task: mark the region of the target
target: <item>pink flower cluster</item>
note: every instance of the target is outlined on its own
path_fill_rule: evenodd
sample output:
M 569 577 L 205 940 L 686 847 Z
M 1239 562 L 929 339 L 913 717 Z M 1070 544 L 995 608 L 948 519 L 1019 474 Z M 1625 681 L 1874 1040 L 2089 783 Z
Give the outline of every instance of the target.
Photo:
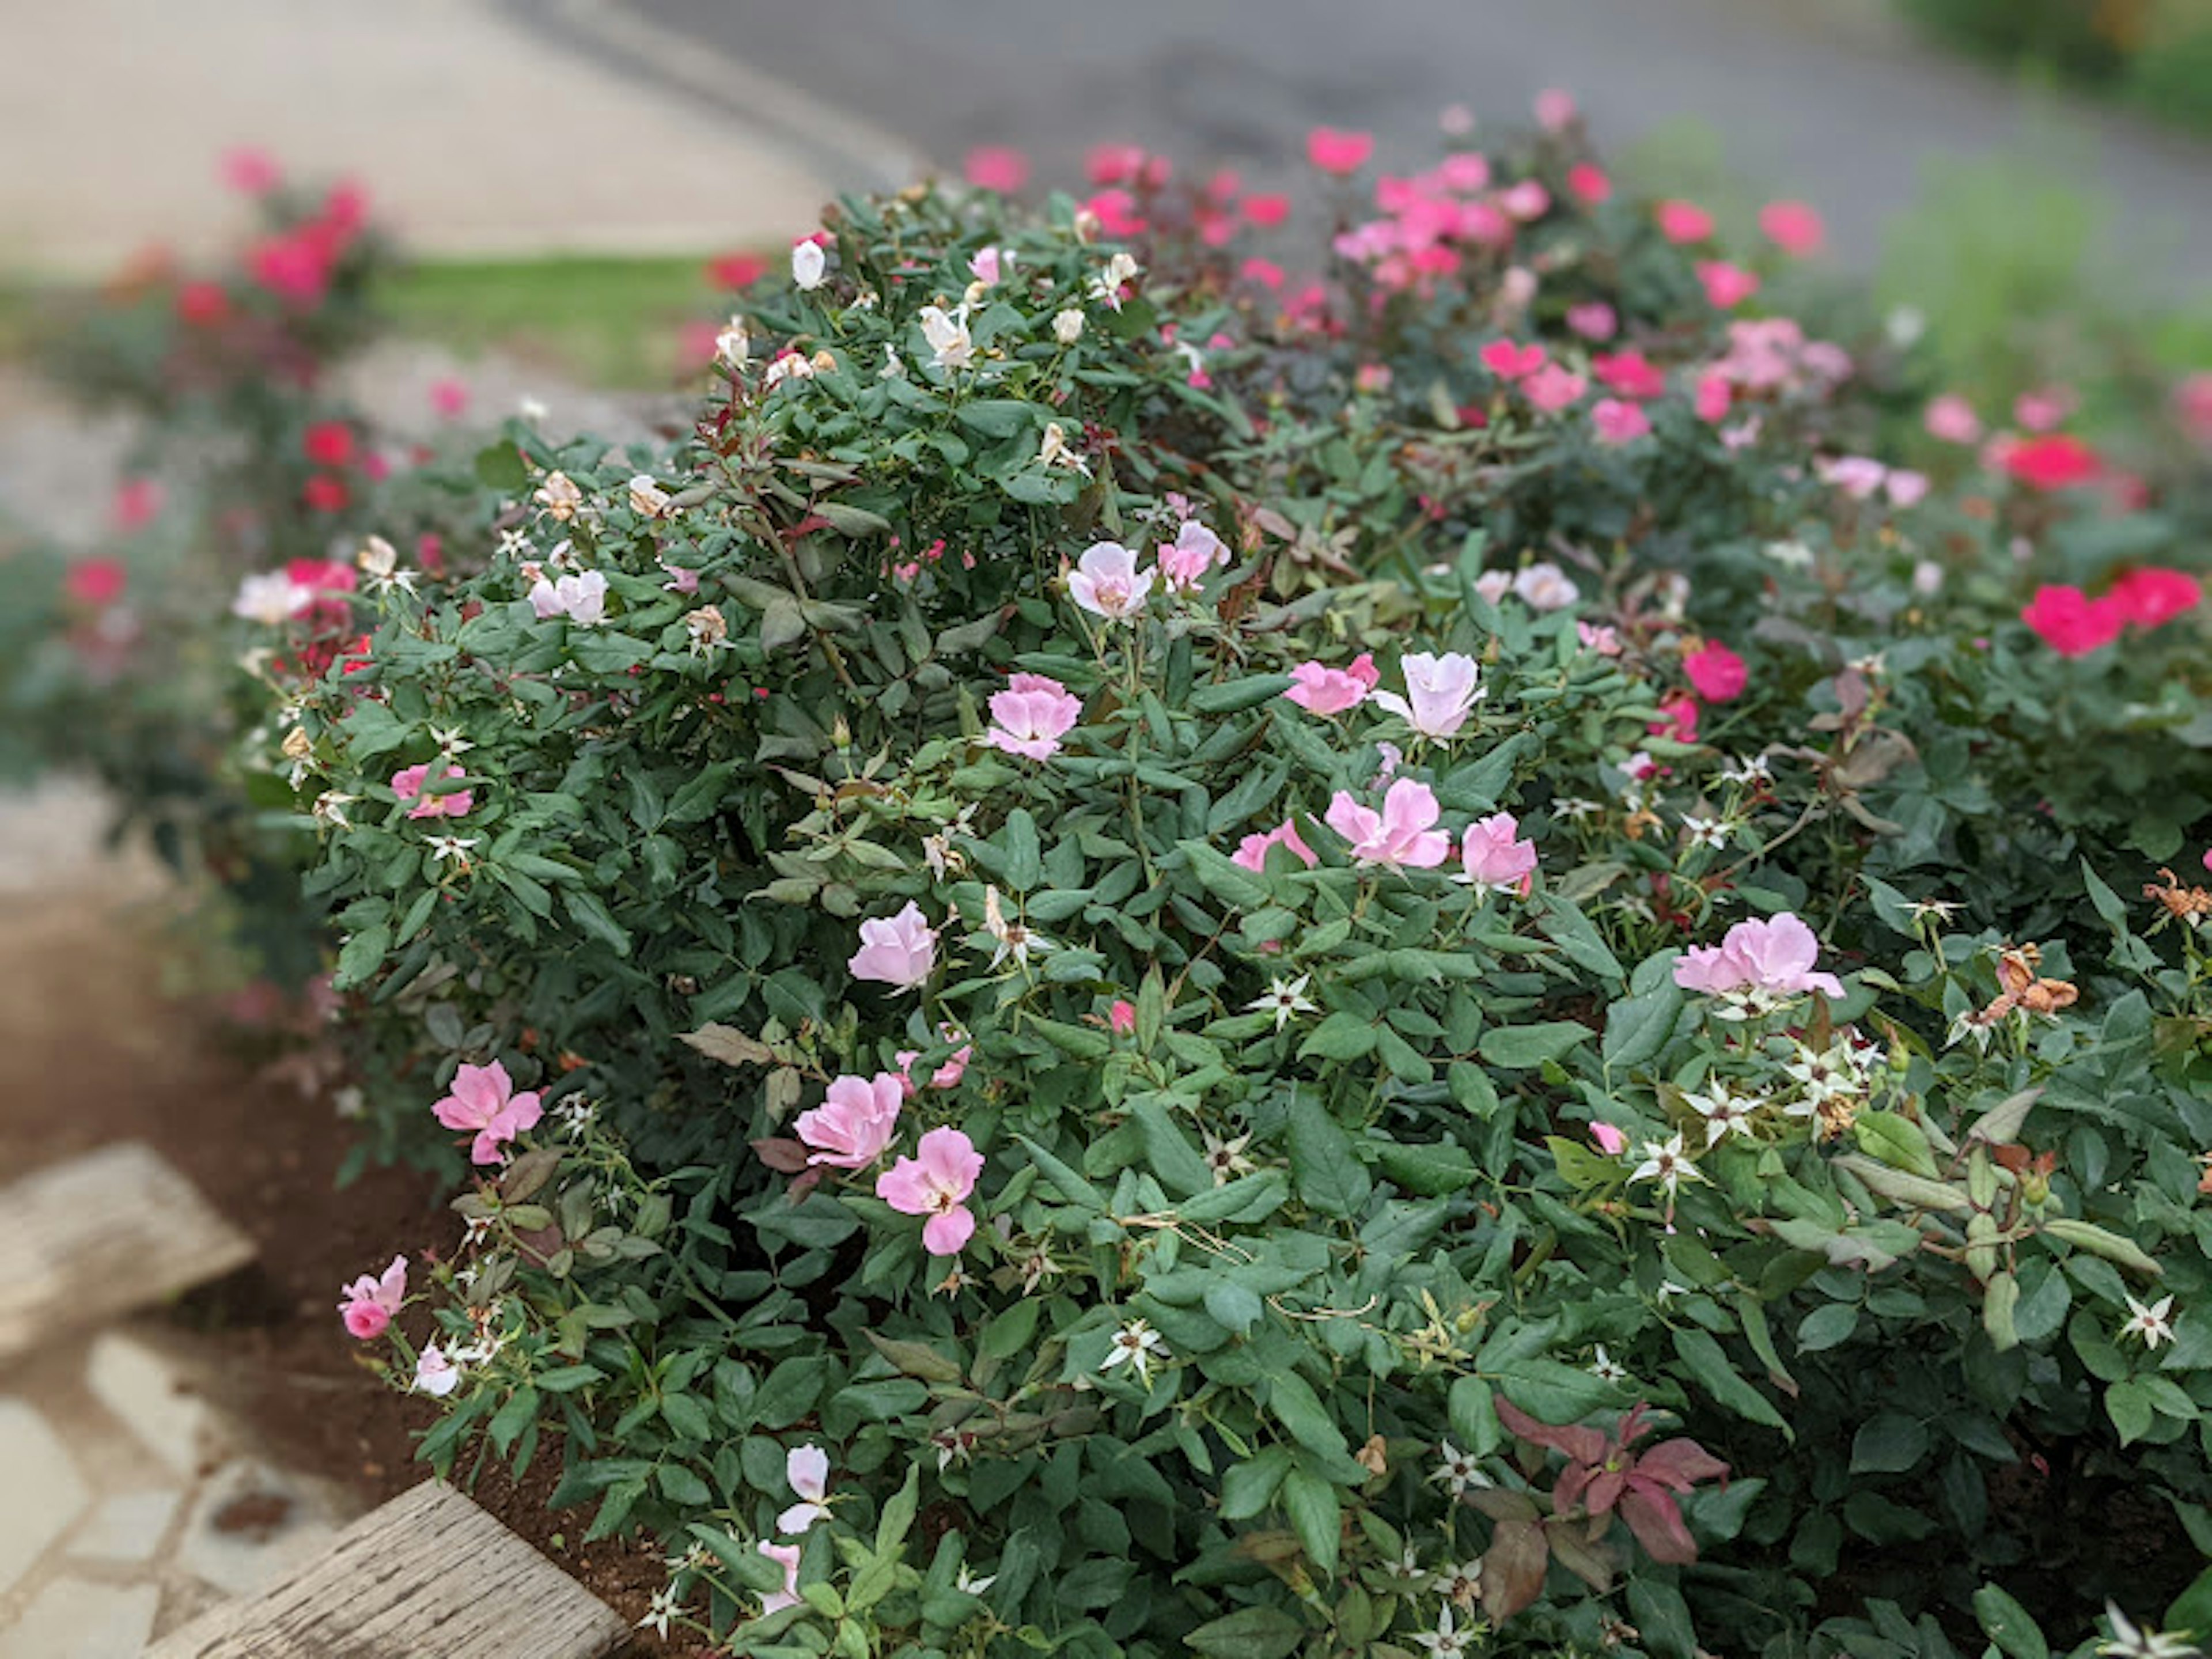
M 370 1340 L 384 1334 L 401 1309 L 405 1299 L 408 1262 L 404 1255 L 396 1255 L 380 1276 L 362 1275 L 343 1288 L 345 1299 L 338 1308 L 347 1333 L 358 1340 Z
M 2198 607 L 2204 595 L 2200 580 L 2177 569 L 2152 567 L 2130 570 L 2117 580 L 2104 595 L 2094 598 L 2071 586 L 2043 586 L 2021 612 L 2021 619 L 2047 646 L 2063 657 L 2086 655 L 2115 641 L 2127 627 L 2153 630 Z
M 1339 234 L 1333 246 L 1340 256 L 1369 267 L 1376 283 L 1387 290 L 1406 290 L 1458 271 L 1468 251 L 1498 253 L 1513 246 L 1521 225 L 1540 219 L 1552 210 L 1552 198 L 1543 185 L 1533 179 L 1502 185 L 1493 182 L 1489 160 L 1479 152 L 1465 151 L 1448 155 L 1437 167 L 1409 177 L 1384 175 L 1376 180 L 1374 198 L 1378 216 Z M 1373 141 L 1358 134 L 1358 145 L 1330 145 L 1313 156 L 1328 171 L 1349 173 L 1367 161 Z
M 1719 946 L 1695 946 L 1683 952 L 1673 967 L 1675 982 L 1682 988 L 1716 995 L 1742 991 L 1793 995 L 1818 990 L 1831 997 L 1842 997 L 1844 988 L 1833 975 L 1814 969 L 1820 945 L 1811 929 L 1792 913 L 1783 912 L 1769 919 L 1752 919 L 1737 923 L 1728 931 Z

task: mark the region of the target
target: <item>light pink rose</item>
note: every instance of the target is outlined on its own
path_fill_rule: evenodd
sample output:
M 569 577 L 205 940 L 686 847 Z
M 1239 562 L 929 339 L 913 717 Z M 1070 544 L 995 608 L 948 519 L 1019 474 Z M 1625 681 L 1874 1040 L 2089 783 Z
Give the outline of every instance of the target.
M 1532 841 L 1519 838 L 1517 819 L 1510 812 L 1498 812 L 1470 825 L 1465 831 L 1462 852 L 1463 869 L 1469 880 L 1486 888 L 1527 892 L 1531 885 L 1539 855 Z
M 758 1553 L 781 1565 L 784 1571 L 784 1587 L 780 1590 L 769 1593 L 763 1598 L 762 1617 L 801 1604 L 797 1587 L 802 1547 L 796 1544 L 775 1544 L 764 1540 L 758 1543 Z
M 818 1520 L 829 1519 L 831 1512 L 826 1503 L 830 1462 L 827 1453 L 817 1445 L 811 1443 L 790 1449 L 787 1455 L 786 1480 L 800 1502 L 786 1509 L 777 1518 L 777 1531 L 792 1535 L 803 1534 Z
M 1349 843 L 1352 854 L 1358 862 L 1382 865 L 1392 868 L 1431 868 L 1443 863 L 1451 852 L 1451 836 L 1434 829 L 1440 810 L 1432 791 L 1415 779 L 1400 779 L 1391 783 L 1380 813 L 1362 805 L 1349 792 L 1339 791 L 1333 799 L 1324 821 Z
M 1963 446 L 1978 444 L 1983 434 L 1983 423 L 1967 399 L 1957 394 L 1942 394 L 1932 399 L 1923 411 L 1923 426 L 1929 434 L 1943 441 Z
M 988 705 L 994 725 L 985 733 L 985 742 L 1006 752 L 1036 761 L 1047 760 L 1060 749 L 1060 740 L 1079 720 L 1084 704 L 1055 679 L 1042 675 L 1018 673 L 1010 676 L 1006 690 L 992 695 Z
M 356 1340 L 368 1340 L 383 1334 L 402 1307 L 406 1291 L 407 1259 L 397 1255 L 380 1277 L 362 1276 L 343 1287 L 344 1302 L 338 1305 L 346 1330 Z
M 814 1150 L 807 1163 L 855 1170 L 873 1163 L 894 1139 L 907 1082 L 900 1073 L 878 1073 L 872 1079 L 851 1075 L 836 1077 L 829 1085 L 823 1103 L 799 1115 L 794 1126 L 799 1139 Z
M 504 1163 L 504 1146 L 522 1132 L 536 1126 L 542 1115 L 538 1092 L 516 1093 L 502 1064 L 495 1060 L 488 1066 L 459 1065 L 451 1086 L 451 1094 L 435 1103 L 432 1109 L 439 1122 L 451 1130 L 476 1133 L 471 1152 L 473 1163 L 483 1166 Z
M 1586 377 L 1571 373 L 1555 362 L 1548 362 L 1524 380 L 1522 389 L 1530 404 L 1542 411 L 1555 413 L 1571 406 L 1583 396 L 1588 386 Z
M 1279 844 L 1286 848 L 1309 868 L 1315 867 L 1319 860 L 1300 836 L 1294 820 L 1286 819 L 1277 830 L 1255 833 L 1243 837 L 1231 861 L 1255 872 L 1263 872 L 1268 848 Z
M 1086 549 L 1066 579 L 1070 595 L 1081 609 L 1109 620 L 1122 620 L 1141 613 L 1154 581 L 1155 572 L 1136 570 L 1136 556 L 1120 544 L 1103 541 Z
M 438 1344 L 425 1345 L 418 1356 L 414 1382 L 416 1390 L 437 1397 L 448 1396 L 459 1386 L 463 1374 Z
M 428 764 L 406 768 L 394 774 L 389 783 L 396 799 L 401 802 L 413 801 L 416 803 L 408 815 L 410 820 L 443 816 L 458 817 L 465 815 L 473 806 L 473 792 L 465 790 L 440 794 L 426 794 L 423 790 L 431 769 Z M 457 765 L 447 766 L 443 775 L 449 779 L 465 776 L 464 769 Z
M 1445 741 L 1457 734 L 1480 695 L 1478 668 L 1473 658 L 1461 653 L 1416 653 L 1405 655 L 1400 664 L 1408 691 L 1404 697 L 1392 692 L 1376 692 L 1375 702 L 1390 712 L 1397 714 L 1421 736 Z
M 1833 975 L 1814 970 L 1820 944 L 1810 928 L 1792 913 L 1784 912 L 1770 919 L 1750 919 L 1731 927 L 1720 945 L 1695 947 L 1685 951 L 1674 964 L 1674 980 L 1681 988 L 1716 994 L 1741 990 L 1797 994 L 1817 990 L 1840 998 L 1844 988 Z
M 1363 703 L 1380 678 L 1370 653 L 1363 653 L 1345 670 L 1328 668 L 1316 661 L 1303 663 L 1291 672 L 1294 685 L 1284 693 L 1287 700 L 1313 714 L 1330 717 Z
M 1155 556 L 1158 569 L 1170 590 L 1184 593 L 1194 590 L 1206 574 L 1215 567 L 1230 563 L 1231 554 L 1219 538 L 1204 525 L 1194 520 L 1183 522 L 1174 542 L 1159 545 Z
M 930 1217 L 923 1230 L 923 1245 L 931 1255 L 956 1255 L 973 1235 L 976 1219 L 965 1205 L 983 1168 L 984 1158 L 963 1131 L 940 1127 L 922 1135 L 915 1158 L 902 1158 L 876 1182 L 876 1196 L 901 1213 Z
M 1600 1150 L 1611 1156 L 1619 1156 L 1628 1145 L 1626 1134 L 1613 1126 L 1600 1121 L 1594 1121 L 1589 1126 L 1591 1139 Z
M 1650 433 L 1650 421 L 1640 404 L 1625 400 L 1607 398 L 1600 400 L 1592 407 L 1591 418 L 1598 441 L 1611 447 L 1628 444 Z
M 917 904 L 910 901 L 891 918 L 864 921 L 860 927 L 860 948 L 848 961 L 848 969 L 855 978 L 886 983 L 902 988 L 915 988 L 927 980 L 934 966 L 935 935 Z

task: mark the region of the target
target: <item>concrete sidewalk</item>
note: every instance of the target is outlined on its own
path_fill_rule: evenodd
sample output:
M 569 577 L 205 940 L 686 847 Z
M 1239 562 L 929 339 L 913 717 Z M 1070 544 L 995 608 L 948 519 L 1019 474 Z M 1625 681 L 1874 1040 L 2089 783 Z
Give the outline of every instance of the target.
M 353 177 L 415 250 L 441 254 L 698 252 L 785 241 L 812 227 L 832 173 L 786 113 L 774 124 L 703 107 L 609 66 L 603 54 L 491 0 L 75 0 L 17 10 L 0 80 L 0 269 L 45 275 L 100 274 L 153 242 L 191 253 L 219 246 L 244 217 L 217 176 L 218 156 L 233 145 L 258 145 L 303 177 Z M 742 98 L 747 73 L 725 66 L 718 78 Z

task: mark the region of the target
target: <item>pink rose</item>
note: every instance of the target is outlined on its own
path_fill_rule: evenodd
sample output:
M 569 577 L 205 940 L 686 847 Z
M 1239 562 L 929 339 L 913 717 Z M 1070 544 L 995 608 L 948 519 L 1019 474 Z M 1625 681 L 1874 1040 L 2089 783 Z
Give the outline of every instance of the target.
M 984 1159 L 964 1133 L 950 1127 L 938 1127 L 921 1136 L 916 1158 L 901 1158 L 876 1181 L 876 1195 L 900 1213 L 930 1217 L 922 1231 L 925 1248 L 933 1256 L 957 1255 L 975 1232 L 975 1218 L 965 1205 L 984 1166 Z
M 1684 952 L 1674 963 L 1674 981 L 1681 988 L 1716 994 L 1741 990 L 1797 994 L 1817 990 L 1834 998 L 1843 995 L 1843 988 L 1833 975 L 1815 970 L 1819 941 L 1809 927 L 1793 914 L 1784 912 L 1771 918 L 1747 920 L 1730 927 L 1721 945 L 1694 947 Z
M 1324 821 L 1348 842 L 1355 861 L 1393 868 L 1431 868 L 1442 864 L 1452 850 L 1449 834 L 1434 829 L 1441 810 L 1429 787 L 1412 779 L 1398 779 L 1389 786 L 1380 813 L 1362 805 L 1349 792 L 1340 791 L 1334 796 Z
M 1756 294 L 1762 284 L 1759 277 L 1754 273 L 1727 261 L 1700 261 L 1695 267 L 1695 273 L 1706 295 L 1709 303 L 1718 310 L 1731 310 Z
M 849 1075 L 838 1077 L 829 1085 L 823 1104 L 799 1115 L 794 1127 L 800 1140 L 814 1150 L 807 1163 L 855 1170 L 874 1162 L 894 1139 L 906 1085 L 902 1073 L 878 1073 L 872 1079 Z
M 855 978 L 890 984 L 902 989 L 916 988 L 927 981 L 933 969 L 935 937 L 917 904 L 910 901 L 891 918 L 865 921 L 860 926 L 860 949 L 848 960 L 848 969 Z
M 1714 221 L 1710 213 L 1691 203 L 1679 199 L 1668 199 L 1659 202 L 1655 208 L 1655 218 L 1662 235 L 1668 240 L 1679 245 L 1706 240 L 1713 234 Z
M 1156 551 L 1156 562 L 1160 573 L 1171 592 L 1191 592 L 1211 568 L 1231 562 L 1229 551 L 1217 534 L 1195 520 L 1182 523 L 1174 543 L 1161 544 Z
M 1526 379 L 1521 389 L 1531 405 L 1547 413 L 1557 413 L 1572 405 L 1583 396 L 1589 385 L 1585 377 L 1571 373 L 1555 362 L 1549 362 Z
M 1600 399 L 1591 409 L 1591 420 L 1598 441 L 1611 447 L 1627 444 L 1650 434 L 1650 421 L 1640 404 L 1618 398 Z
M 505 1145 L 522 1132 L 535 1127 L 541 1118 L 540 1096 L 535 1091 L 514 1093 L 510 1076 L 497 1060 L 483 1067 L 465 1063 L 458 1066 L 449 1095 L 435 1103 L 432 1109 L 439 1122 L 450 1130 L 475 1133 L 471 1160 L 478 1165 L 494 1165 L 505 1162 Z
M 1711 702 L 1728 702 L 1741 696 L 1747 686 L 1747 666 L 1742 659 L 1723 644 L 1710 642 L 1683 657 L 1684 672 L 1702 698 Z
M 1037 674 L 1018 673 L 1010 676 L 1007 689 L 992 696 L 988 705 L 994 725 L 985 732 L 985 742 L 1002 751 L 1036 761 L 1045 761 L 1060 750 L 1060 739 L 1079 722 L 1084 704 L 1055 679 Z
M 411 820 L 443 816 L 457 817 L 466 814 L 473 805 L 472 792 L 465 790 L 440 794 L 426 794 L 423 790 L 431 769 L 428 764 L 406 768 L 394 774 L 389 785 L 399 802 L 417 802 L 408 816 Z M 447 779 L 465 776 L 461 766 L 448 766 L 442 775 Z
M 1826 227 L 1820 214 L 1807 203 L 1796 200 L 1779 200 L 1767 204 L 1758 216 L 1761 232 L 1782 252 L 1794 258 L 1805 258 L 1819 252 L 1826 242 Z
M 1956 394 L 1942 394 L 1930 400 L 1923 414 L 1923 425 L 1929 434 L 1943 441 L 1968 447 L 1980 441 L 1984 426 L 1968 400 Z
M 1286 699 L 1312 714 L 1330 717 L 1363 703 L 1380 678 L 1370 653 L 1363 653 L 1345 670 L 1328 668 L 1315 660 L 1302 664 L 1291 671 L 1292 686 L 1283 694 Z
M 1372 155 L 1375 141 L 1371 133 L 1336 130 L 1319 125 L 1309 133 L 1306 148 L 1309 161 L 1320 171 L 1340 177 L 1351 175 L 1364 166 Z
M 403 1305 L 406 1291 L 407 1259 L 397 1255 L 380 1277 L 362 1276 L 343 1288 L 344 1302 L 338 1305 L 346 1330 L 356 1340 L 370 1340 L 384 1334 Z
M 1539 855 L 1532 841 L 1519 838 L 1517 819 L 1509 812 L 1498 812 L 1470 825 L 1465 832 L 1462 852 L 1462 865 L 1468 879 L 1485 888 L 1527 892 L 1532 884 Z
M 1231 857 L 1233 862 L 1256 873 L 1264 872 L 1267 851 L 1277 844 L 1285 847 L 1310 869 L 1318 864 L 1318 859 L 1300 836 L 1294 820 L 1288 819 L 1274 830 L 1254 833 L 1244 837 Z

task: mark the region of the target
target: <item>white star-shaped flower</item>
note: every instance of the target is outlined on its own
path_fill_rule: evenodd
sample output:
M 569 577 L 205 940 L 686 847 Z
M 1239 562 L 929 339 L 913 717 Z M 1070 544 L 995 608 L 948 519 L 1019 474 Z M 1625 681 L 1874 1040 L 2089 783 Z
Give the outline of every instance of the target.
M 1102 1375 L 1126 1364 L 1142 1385 L 1149 1386 L 1151 1366 L 1156 1362 L 1170 1358 L 1159 1333 L 1152 1328 L 1141 1318 L 1131 1320 L 1115 1333 L 1107 1357 L 1098 1369 Z
M 2171 1343 L 2176 1339 L 2170 1316 L 2176 1298 L 2169 1294 L 2156 1303 L 2147 1305 L 2131 1295 L 2125 1297 L 2131 1316 L 2121 1327 L 2120 1334 L 2141 1337 L 2147 1348 L 2154 1351 L 2161 1342 Z
M 1310 975 L 1301 975 L 1293 979 L 1273 978 L 1267 994 L 1246 1005 L 1247 1012 L 1271 1012 L 1274 1015 L 1276 1030 L 1281 1031 L 1293 1018 L 1300 1014 L 1317 1012 L 1319 1007 L 1304 994 L 1310 981 Z

